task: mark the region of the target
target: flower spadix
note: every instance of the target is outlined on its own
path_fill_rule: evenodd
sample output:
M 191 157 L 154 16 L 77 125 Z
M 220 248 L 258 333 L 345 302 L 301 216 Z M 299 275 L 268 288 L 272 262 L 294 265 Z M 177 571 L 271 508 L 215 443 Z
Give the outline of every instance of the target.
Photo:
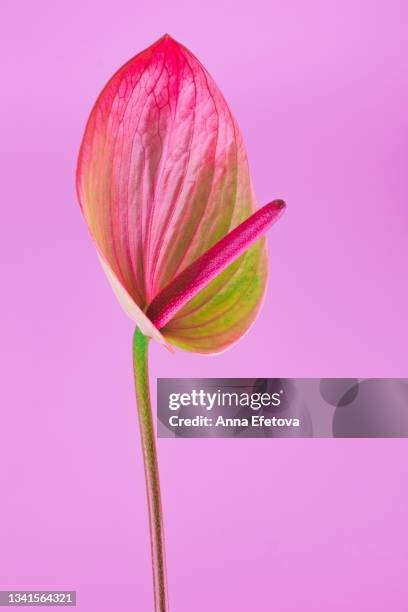
M 78 160 L 77 187 L 81 207 L 105 271 L 119 300 L 144 334 L 191 351 L 213 353 L 223 350 L 240 338 L 254 321 L 261 303 L 267 280 L 267 262 L 265 241 L 262 235 L 283 211 L 284 203 L 278 199 L 258 211 L 249 174 L 247 160 L 240 132 L 227 104 L 212 78 L 190 51 L 166 35 L 126 64 L 113 76 L 101 93 L 88 120 Z

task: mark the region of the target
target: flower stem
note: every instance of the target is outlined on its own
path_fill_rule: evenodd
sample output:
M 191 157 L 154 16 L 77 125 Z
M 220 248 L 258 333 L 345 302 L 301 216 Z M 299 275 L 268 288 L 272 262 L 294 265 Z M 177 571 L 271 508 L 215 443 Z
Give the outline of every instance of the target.
M 145 474 L 149 517 L 155 607 L 156 612 L 168 612 L 168 602 L 166 572 L 164 538 L 159 473 L 150 398 L 148 371 L 148 345 L 149 339 L 142 334 L 140 330 L 136 328 L 133 340 L 133 355 L 134 375 L 139 422 Z

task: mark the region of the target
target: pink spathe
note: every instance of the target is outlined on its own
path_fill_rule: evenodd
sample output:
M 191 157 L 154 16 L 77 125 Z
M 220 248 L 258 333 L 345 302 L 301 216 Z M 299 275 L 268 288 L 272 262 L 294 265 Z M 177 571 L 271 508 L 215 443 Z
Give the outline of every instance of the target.
M 236 265 L 227 269 L 221 253 L 217 255 L 218 268 L 205 283 L 201 272 L 201 284 L 189 276 L 191 288 L 184 287 L 184 297 L 194 298 L 194 317 L 190 316 L 190 303 L 177 300 L 183 324 L 182 329 L 167 318 L 168 326 L 160 333 L 146 312 L 152 301 L 166 289 L 167 296 L 174 280 L 194 265 L 196 276 L 199 272 L 196 262 L 228 233 L 253 214 L 256 208 L 243 142 L 237 125 L 225 100 L 211 77 L 192 53 L 170 36 L 166 35 L 129 61 L 112 77 L 99 96 L 88 120 L 79 155 L 77 170 L 77 191 L 83 213 L 99 253 L 102 265 L 120 302 L 144 334 L 166 343 L 166 338 L 177 345 L 191 351 L 210 354 L 225 350 L 239 339 L 254 322 L 263 297 L 267 275 L 267 262 L 264 240 L 259 241 L 249 252 L 242 246 Z M 171 295 L 171 312 L 175 313 L 175 299 Z M 227 263 L 232 263 L 238 256 L 231 257 L 231 248 Z

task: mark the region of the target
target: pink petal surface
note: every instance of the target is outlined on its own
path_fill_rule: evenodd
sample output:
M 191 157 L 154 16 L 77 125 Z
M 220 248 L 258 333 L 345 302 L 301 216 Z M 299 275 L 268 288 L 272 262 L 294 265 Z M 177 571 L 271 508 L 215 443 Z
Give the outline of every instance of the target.
M 101 93 L 88 120 L 78 160 L 77 189 L 82 210 L 99 252 L 119 285 L 136 306 L 134 319 L 138 321 L 138 310 L 146 311 L 153 299 L 178 275 L 229 232 L 252 214 L 256 209 L 242 138 L 228 105 L 211 77 L 191 52 L 167 35 L 125 64 L 113 77 Z M 255 318 L 266 284 L 266 245 L 261 241 L 181 310 L 163 331 L 163 335 L 169 334 L 171 341 L 185 349 L 212 352 L 226 347 L 242 335 Z M 202 317 L 202 334 L 210 319 L 224 315 L 226 302 L 230 316 L 232 287 L 240 288 L 246 289 L 253 284 L 245 307 L 209 333 L 206 346 L 198 346 L 194 339 Z M 219 291 L 224 291 L 223 305 L 218 303 Z

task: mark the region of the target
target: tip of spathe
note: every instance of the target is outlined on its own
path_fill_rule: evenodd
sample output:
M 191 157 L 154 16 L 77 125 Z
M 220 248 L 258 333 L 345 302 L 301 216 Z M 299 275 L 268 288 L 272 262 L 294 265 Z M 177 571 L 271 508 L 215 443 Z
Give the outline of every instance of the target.
M 158 40 L 164 41 L 175 42 L 173 37 L 170 34 L 166 33 Z

